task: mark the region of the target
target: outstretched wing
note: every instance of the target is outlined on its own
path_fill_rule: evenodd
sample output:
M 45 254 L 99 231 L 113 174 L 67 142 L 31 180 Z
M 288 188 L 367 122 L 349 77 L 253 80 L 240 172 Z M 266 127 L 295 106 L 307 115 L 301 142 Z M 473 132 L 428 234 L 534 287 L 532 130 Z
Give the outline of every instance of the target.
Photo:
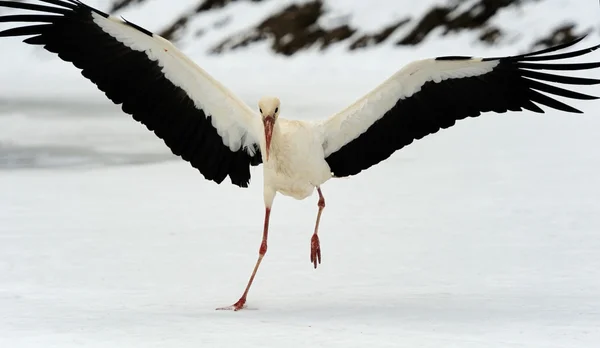
M 598 99 L 592 96 L 548 84 L 547 82 L 575 85 L 597 85 L 600 80 L 551 74 L 539 70 L 570 71 L 599 68 L 600 63 L 556 63 L 544 64 L 539 62 L 564 59 L 580 56 L 596 50 L 600 45 L 581 50 L 563 53 L 552 53 L 580 42 L 584 37 L 569 43 L 523 55 L 493 58 L 445 57 L 416 61 L 403 68 L 379 86 L 352 105 L 318 124 L 323 135 L 323 145 L 327 162 L 336 178 L 354 175 L 386 159 L 396 151 L 418 139 L 454 125 L 456 121 L 469 117 L 476 117 L 485 112 L 523 111 L 524 109 L 539 113 L 544 112 L 537 104 L 567 112 L 576 113 L 582 112 L 548 95 L 584 100 Z
M 233 184 L 243 187 L 248 186 L 250 179 L 250 166 L 262 163 L 259 146 L 260 120 L 250 108 L 227 89 L 189 59 L 168 41 L 130 22 L 116 18 L 75 0 L 37 0 L 50 5 L 11 1 L 0 1 L 0 6 L 25 10 L 26 13 L 0 16 L 0 22 L 21 22 L 30 24 L 1 31 L 0 37 L 27 36 L 26 44 L 41 45 L 47 50 L 57 54 L 64 61 L 71 62 L 113 102 L 122 105 L 122 109 L 161 138 L 174 154 L 180 156 L 203 174 L 206 179 L 220 183 L 228 176 Z

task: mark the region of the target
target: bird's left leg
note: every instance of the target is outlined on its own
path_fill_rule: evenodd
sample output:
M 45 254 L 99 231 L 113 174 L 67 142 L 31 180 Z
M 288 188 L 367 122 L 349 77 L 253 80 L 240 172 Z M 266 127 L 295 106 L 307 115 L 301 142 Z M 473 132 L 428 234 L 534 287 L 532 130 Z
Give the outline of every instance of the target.
M 311 239 L 311 263 L 313 263 L 315 270 L 317 267 L 317 263 L 321 264 L 321 254 L 320 243 L 318 235 L 318 231 L 321 215 L 323 210 L 325 206 L 325 200 L 322 194 L 320 187 L 317 187 L 317 191 L 319 196 L 318 207 L 318 212 L 314 232 Z

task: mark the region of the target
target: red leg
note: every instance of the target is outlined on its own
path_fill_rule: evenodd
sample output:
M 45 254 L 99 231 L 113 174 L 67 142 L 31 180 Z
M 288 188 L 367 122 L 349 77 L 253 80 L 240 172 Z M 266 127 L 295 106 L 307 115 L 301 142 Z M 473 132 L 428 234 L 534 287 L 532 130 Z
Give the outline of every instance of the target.
M 317 267 L 317 263 L 321 264 L 321 256 L 320 243 L 318 235 L 318 231 L 321 215 L 323 210 L 325 206 L 325 201 L 321 191 L 320 187 L 317 187 L 317 191 L 319 195 L 318 208 L 319 206 L 315 227 L 314 232 L 311 239 L 311 263 L 313 263 L 315 270 Z
M 238 301 L 234 304 L 232 306 L 226 307 L 217 308 L 217 310 L 232 310 L 237 311 L 241 309 L 245 308 L 246 298 L 261 262 L 267 250 L 267 246 L 268 230 L 270 214 L 270 207 L 266 207 L 265 212 L 264 226 L 263 235 L 262 241 L 259 250 L 259 255 L 254 268 L 244 292 Z

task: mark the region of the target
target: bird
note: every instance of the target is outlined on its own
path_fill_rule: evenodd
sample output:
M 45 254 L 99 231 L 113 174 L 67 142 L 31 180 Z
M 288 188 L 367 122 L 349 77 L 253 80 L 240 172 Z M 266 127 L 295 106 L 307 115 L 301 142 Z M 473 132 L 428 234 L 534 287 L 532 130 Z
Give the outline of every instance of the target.
M 229 181 L 233 185 L 243 188 L 250 186 L 251 167 L 263 165 L 264 222 L 257 260 L 241 297 L 232 305 L 215 309 L 236 311 L 247 308 L 248 293 L 267 250 L 270 214 L 277 193 L 301 201 L 317 193 L 317 216 L 310 242 L 310 264 L 316 269 L 322 260 L 318 226 L 326 203 L 321 187 L 329 180 L 354 176 L 386 160 L 397 151 L 420 139 L 456 125 L 457 121 L 489 114 L 529 111 L 535 113 L 545 113 L 545 108 L 571 113 L 583 113 L 555 97 L 578 100 L 594 100 L 599 98 L 556 85 L 599 85 L 600 80 L 557 73 L 600 68 L 600 62 L 562 62 L 562 60 L 586 55 L 598 49 L 600 45 L 574 50 L 566 50 L 584 39 L 585 35 L 564 43 L 518 55 L 493 57 L 445 56 L 416 60 L 405 65 L 380 84 L 341 111 L 316 120 L 297 120 L 283 117 L 285 104 L 277 97 L 268 95 L 260 98 L 256 106 L 251 107 L 199 66 L 168 40 L 128 20 L 110 15 L 79 0 L 27 0 L 23 1 L 0 1 L 0 7 L 13 9 L 0 17 L 0 23 L 26 23 L 0 31 L 0 37 L 25 37 L 23 43 L 39 46 L 72 64 L 112 102 L 162 140 L 172 153 L 187 162 L 207 180 L 219 184 Z

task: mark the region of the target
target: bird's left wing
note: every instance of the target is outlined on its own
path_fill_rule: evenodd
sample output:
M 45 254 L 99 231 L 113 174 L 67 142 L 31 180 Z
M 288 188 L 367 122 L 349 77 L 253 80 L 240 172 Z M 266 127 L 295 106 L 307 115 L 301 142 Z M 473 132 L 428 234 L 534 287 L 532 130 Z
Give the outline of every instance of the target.
M 259 147 L 260 119 L 253 110 L 188 58 L 167 40 L 130 22 L 110 16 L 77 0 L 37 0 L 49 5 L 12 1 L 0 1 L 0 6 L 30 11 L 25 14 L 13 14 L 0 16 L 0 22 L 20 22 L 32 24 L 0 31 L 0 37 L 29 36 L 24 42 L 34 45 L 42 45 L 47 50 L 57 54 L 61 59 L 72 63 L 116 104 L 122 104 L 123 111 L 131 115 L 164 141 L 174 154 L 180 156 L 203 174 L 206 179 L 221 183 L 228 175 L 233 184 L 244 187 L 250 182 L 250 166 L 262 163 Z
M 562 97 L 585 100 L 595 97 L 548 84 L 548 82 L 576 85 L 588 85 L 599 84 L 600 80 L 551 74 L 538 70 L 551 70 L 566 71 L 599 68 L 600 63 L 558 63 L 544 64 L 539 62 L 577 57 L 596 50 L 600 45 L 576 51 L 563 53 L 552 53 L 579 42 L 583 37 L 569 43 L 519 56 L 493 58 L 445 57 L 416 61 L 406 66 L 372 91 L 344 110 L 317 124 L 323 138 L 323 144 L 326 160 L 335 177 L 354 175 L 382 161 L 399 149 L 438 130 L 453 126 L 457 120 L 478 116 L 482 113 L 493 111 L 499 113 L 528 110 L 540 113 L 544 112 L 537 104 L 567 112 L 581 112 L 541 92 Z

